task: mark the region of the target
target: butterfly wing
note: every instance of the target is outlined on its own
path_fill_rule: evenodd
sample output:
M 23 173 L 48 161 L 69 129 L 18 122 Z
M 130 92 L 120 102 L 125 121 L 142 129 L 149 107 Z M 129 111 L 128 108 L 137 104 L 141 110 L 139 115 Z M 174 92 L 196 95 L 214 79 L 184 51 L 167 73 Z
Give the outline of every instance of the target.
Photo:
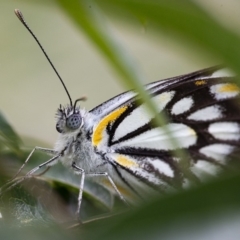
M 148 84 L 146 87 L 157 107 L 159 112 L 165 111 L 169 120 L 168 124 L 165 126 L 177 142 L 179 148 L 186 149 L 189 155 L 187 167 L 191 175 L 190 179 L 195 181 L 204 180 L 210 175 L 215 175 L 236 155 L 240 142 L 240 110 L 238 102 L 239 94 L 239 88 L 233 82 L 233 77 L 225 74 L 224 70 L 219 67 L 215 67 L 185 75 Z M 114 180 L 120 184 L 120 188 L 124 189 L 128 188 L 137 195 L 142 197 L 146 191 L 163 193 L 167 190 L 183 187 L 189 183 L 189 179 L 184 175 L 179 166 L 179 159 L 172 154 L 177 146 L 173 145 L 165 128 L 153 126 L 154 115 L 149 112 L 145 104 L 136 101 L 139 97 L 136 93 L 129 91 L 115 97 L 90 111 L 98 120 L 93 129 L 92 140 L 93 145 L 111 165 L 115 172 L 113 176 Z

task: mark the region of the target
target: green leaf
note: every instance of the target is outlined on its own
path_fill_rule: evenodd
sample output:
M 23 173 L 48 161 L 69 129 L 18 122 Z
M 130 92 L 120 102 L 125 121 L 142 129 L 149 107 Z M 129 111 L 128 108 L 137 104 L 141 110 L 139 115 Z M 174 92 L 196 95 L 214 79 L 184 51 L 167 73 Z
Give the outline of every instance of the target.
M 100 1 L 97 1 L 107 13 L 111 12 L 111 16 L 114 17 L 120 18 L 123 22 L 125 17 L 129 24 L 136 22 L 135 18 L 140 19 L 147 23 L 147 27 L 154 28 L 154 32 L 159 33 L 163 33 L 168 36 L 177 41 L 182 45 L 189 47 L 200 56 L 204 53 L 204 56 L 212 56 L 229 65 L 240 76 L 240 65 L 239 61 L 240 55 L 240 50 L 239 45 L 240 39 L 239 35 L 223 26 L 219 23 L 208 13 L 201 8 L 195 1 L 185 0 L 180 1 L 176 0 L 163 0 L 159 1 L 153 0 L 118 0 L 114 1 L 104 0 Z
M 74 220 L 77 206 L 80 178 L 80 176 L 74 174 L 72 170 L 65 167 L 60 163 L 55 165 L 43 175 L 25 180 L 12 189 L 11 184 L 5 187 L 1 186 L 3 191 L 2 197 L 3 201 L 0 207 L 0 212 L 4 210 L 5 214 L 2 213 L 4 217 L 14 219 L 13 223 L 18 222 L 19 225 L 29 224 L 33 224 L 37 221 L 49 218 L 49 208 L 55 208 L 61 212 L 64 207 L 69 210 L 69 214 Z M 84 191 L 81 212 L 81 219 L 86 220 L 97 215 L 109 212 L 113 206 L 113 197 L 108 191 L 98 184 L 86 179 L 84 186 Z M 30 170 L 47 160 L 48 156 L 42 153 L 35 152 L 21 174 L 23 176 Z M 10 155 L 6 159 L 6 153 L 2 161 L 6 165 L 3 161 L 4 159 L 11 160 L 13 166 L 6 169 L 13 177 L 27 157 L 30 152 L 25 152 L 22 159 L 14 157 Z M 52 220 L 57 222 L 61 221 L 57 217 L 53 215 Z M 60 200 L 60 208 L 55 206 Z M 69 216 L 61 219 L 69 220 Z M 40 174 L 45 170 L 41 169 Z M 42 199 L 37 201 L 32 199 Z M 55 203 L 52 207 L 52 201 Z M 7 199 L 13 199 L 10 201 Z
M 122 214 L 109 218 L 87 224 L 83 227 L 85 234 L 84 239 L 154 239 L 202 239 L 201 236 L 208 236 L 206 239 L 214 239 L 209 236 L 219 236 L 217 239 L 225 239 L 221 237 L 222 223 L 226 223 L 225 227 L 231 229 L 230 225 L 236 220 L 239 224 L 240 219 L 239 215 L 240 211 L 240 175 L 238 174 L 209 183 L 200 187 L 177 193 L 178 194 L 171 194 L 162 198 L 156 199 L 145 205 Z M 237 231 L 237 223 L 231 230 Z M 232 216 L 233 220 L 229 219 L 229 216 Z M 210 233 L 213 235 L 208 235 Z
M 10 149 L 16 153 L 20 153 L 20 147 L 21 141 L 19 137 L 15 132 L 11 126 L 1 112 L 0 113 L 0 149 L 2 148 L 3 150 L 3 146 L 7 146 Z

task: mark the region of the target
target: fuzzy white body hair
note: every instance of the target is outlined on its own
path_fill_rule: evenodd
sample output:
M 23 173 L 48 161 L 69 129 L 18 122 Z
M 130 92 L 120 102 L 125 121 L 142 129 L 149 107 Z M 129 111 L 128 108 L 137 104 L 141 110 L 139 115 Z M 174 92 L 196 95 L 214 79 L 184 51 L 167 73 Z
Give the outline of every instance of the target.
M 89 173 L 104 172 L 108 172 L 108 164 L 104 164 L 104 162 L 100 155 L 95 152 L 92 144 L 90 140 L 88 139 L 87 134 L 93 127 L 93 115 L 83 109 L 82 108 L 81 113 L 83 117 L 84 124 L 80 130 L 79 129 L 73 132 L 64 133 L 60 133 L 54 149 L 56 151 L 59 153 L 63 152 L 63 156 L 59 160 L 67 167 L 71 167 L 74 161 L 76 165 L 84 170 L 86 174 Z

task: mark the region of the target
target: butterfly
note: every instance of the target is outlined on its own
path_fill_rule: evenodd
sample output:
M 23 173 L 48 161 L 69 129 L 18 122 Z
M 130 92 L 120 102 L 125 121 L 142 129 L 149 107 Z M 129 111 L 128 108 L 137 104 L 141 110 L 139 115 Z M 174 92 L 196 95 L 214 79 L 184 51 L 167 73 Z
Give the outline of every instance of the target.
M 145 86 L 155 104 L 158 108 L 159 113 L 163 111 L 167 114 L 169 120 L 167 127 L 178 143 L 179 148 L 187 150 L 188 156 L 186 168 L 191 177 L 184 175 L 179 165 L 180 159 L 172 154 L 175 149 L 171 142 L 168 134 L 164 129 L 153 124 L 154 115 L 148 112 L 146 105 L 137 101 L 140 97 L 135 91 L 128 91 L 117 96 L 88 111 L 77 106 L 77 102 L 84 99 L 77 99 L 74 104 L 64 107 L 60 106 L 56 113 L 57 119 L 56 129 L 59 133 L 59 138 L 53 151 L 39 148 L 54 156 L 51 159 L 30 171 L 26 176 L 31 176 L 43 166 L 51 166 L 60 160 L 66 167 L 72 167 L 74 171 L 82 174 L 80 189 L 84 189 L 84 179 L 86 175 L 92 176 L 101 184 L 112 192 L 121 197 L 123 201 L 133 203 L 141 199 L 145 199 L 152 194 L 163 194 L 195 184 L 217 175 L 228 167 L 239 151 L 240 129 L 239 89 L 233 81 L 233 76 L 227 77 L 221 67 L 214 67 L 188 74 L 151 83 Z M 82 200 L 82 192 L 78 200 Z
M 156 117 L 153 113 L 149 112 L 145 103 L 140 101 L 141 96 L 134 91 L 127 91 L 110 99 L 89 111 L 80 107 L 78 103 L 85 98 L 78 99 L 73 103 L 64 83 L 62 82 L 70 100 L 70 104 L 58 108 L 56 115 L 57 121 L 56 126 L 59 136 L 54 149 L 45 149 L 37 147 L 33 150 L 27 159 L 26 164 L 35 150 L 41 150 L 47 152 L 52 158 L 31 170 L 25 176 L 9 183 L 15 185 L 32 176 L 43 167 L 50 167 L 60 161 L 68 168 L 72 168 L 74 172 L 81 174 L 81 180 L 79 186 L 78 213 L 81 205 L 85 176 L 90 176 L 114 194 L 118 195 L 125 203 L 132 203 L 149 198 L 150 195 L 163 194 L 197 184 L 212 176 L 216 176 L 227 169 L 236 161 L 238 155 L 240 142 L 240 123 L 239 88 L 234 82 L 234 75 L 228 73 L 221 67 L 213 67 L 188 74 L 154 82 L 146 85 L 145 88 L 156 106 L 159 113 L 164 112 L 167 117 L 168 121 L 164 126 L 158 126 L 154 123 Z M 174 153 L 178 148 L 187 151 L 185 162 L 185 171 L 182 172 L 181 157 Z M 16 12 L 21 21 L 24 21 L 20 12 Z M 172 143 L 170 135 L 176 140 L 177 145 Z
M 239 113 L 239 89 L 231 77 L 224 75 L 224 69 L 217 67 L 211 68 L 172 78 L 151 83 L 145 86 L 153 101 L 158 108 L 159 113 L 163 111 L 167 114 L 169 121 L 166 126 L 178 143 L 178 148 L 184 149 L 188 151 L 187 169 L 191 177 L 184 175 L 179 165 L 180 159 L 173 155 L 174 147 L 171 142 L 168 134 L 163 127 L 154 125 L 154 115 L 148 112 L 145 104 L 137 101 L 140 96 L 133 91 L 123 93 L 105 102 L 88 112 L 76 106 L 76 101 L 74 106 L 60 107 L 57 112 L 57 129 L 60 134 L 55 150 L 57 155 L 61 155 L 59 159 L 63 164 L 84 170 L 86 174 L 97 176 L 106 176 L 97 182 L 117 193 L 128 201 L 133 202 L 138 198 L 143 199 L 152 194 L 158 193 L 163 194 L 175 189 L 183 188 L 190 184 L 206 180 L 209 176 L 216 176 L 237 156 L 240 136 Z

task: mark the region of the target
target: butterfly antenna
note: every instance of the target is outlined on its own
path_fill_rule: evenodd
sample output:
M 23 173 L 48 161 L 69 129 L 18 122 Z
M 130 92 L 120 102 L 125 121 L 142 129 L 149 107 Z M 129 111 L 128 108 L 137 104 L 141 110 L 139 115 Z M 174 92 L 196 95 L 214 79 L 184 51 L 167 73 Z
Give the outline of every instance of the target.
M 77 102 L 82 101 L 86 101 L 87 100 L 86 96 L 82 96 L 84 97 L 79 98 L 75 101 L 73 109 L 74 109 L 74 113 L 76 109 Z
M 36 41 L 39 46 L 47 59 L 50 64 L 60 80 L 65 90 L 65 91 L 67 94 L 70 101 L 70 105 L 73 106 L 72 101 L 72 100 L 68 91 L 62 79 L 54 66 L 44 49 L 39 41 L 27 24 L 23 16 L 23 15 L 20 10 L 16 9 L 14 11 L 16 15 L 21 22 L 26 28 Z

